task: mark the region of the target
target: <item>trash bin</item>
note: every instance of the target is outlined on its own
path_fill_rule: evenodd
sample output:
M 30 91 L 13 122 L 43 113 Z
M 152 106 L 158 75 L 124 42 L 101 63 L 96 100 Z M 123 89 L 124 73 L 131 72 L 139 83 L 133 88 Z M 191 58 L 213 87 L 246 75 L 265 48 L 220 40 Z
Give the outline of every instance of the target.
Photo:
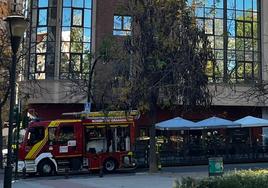
M 223 158 L 221 157 L 215 157 L 207 159 L 209 160 L 209 176 L 216 176 L 223 175 L 224 170 L 223 163 Z

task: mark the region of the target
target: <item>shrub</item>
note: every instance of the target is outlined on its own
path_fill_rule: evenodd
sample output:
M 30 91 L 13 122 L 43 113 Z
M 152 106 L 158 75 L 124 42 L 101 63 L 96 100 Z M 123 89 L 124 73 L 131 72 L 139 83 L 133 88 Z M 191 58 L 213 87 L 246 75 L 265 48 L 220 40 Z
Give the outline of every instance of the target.
M 268 188 L 268 170 L 241 170 L 243 171 L 239 171 L 228 173 L 222 176 L 210 177 L 201 179 L 197 179 L 186 177 L 188 178 L 183 178 L 180 180 L 176 180 L 174 183 L 174 188 Z

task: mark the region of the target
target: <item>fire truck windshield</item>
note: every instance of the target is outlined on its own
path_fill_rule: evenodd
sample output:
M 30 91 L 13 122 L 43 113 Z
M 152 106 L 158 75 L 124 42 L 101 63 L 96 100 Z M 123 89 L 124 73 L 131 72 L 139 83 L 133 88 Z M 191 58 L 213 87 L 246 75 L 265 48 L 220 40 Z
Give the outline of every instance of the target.
M 29 128 L 29 129 L 27 137 L 27 145 L 32 146 L 43 139 L 44 137 L 44 127 L 33 127 Z

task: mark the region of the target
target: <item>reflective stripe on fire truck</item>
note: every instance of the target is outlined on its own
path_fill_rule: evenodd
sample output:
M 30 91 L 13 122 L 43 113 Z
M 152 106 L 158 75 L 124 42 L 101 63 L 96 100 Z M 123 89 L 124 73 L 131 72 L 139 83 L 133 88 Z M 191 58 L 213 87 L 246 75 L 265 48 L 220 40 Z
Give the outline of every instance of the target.
M 43 139 L 43 140 L 40 141 L 34 145 L 28 153 L 25 158 L 26 160 L 30 160 L 35 159 L 37 154 L 38 154 L 45 144 L 47 142 L 48 138 L 48 131 L 49 130 L 45 129 L 45 135 Z
M 40 141 L 34 145 L 28 153 L 25 158 L 26 160 L 30 160 L 35 159 L 38 154 L 44 146 L 48 140 L 48 129 L 45 129 L 45 135 L 43 139 L 43 140 Z M 57 120 L 55 121 L 51 121 L 48 127 L 57 127 L 61 124 L 59 123 L 68 123 L 81 122 L 81 120 Z

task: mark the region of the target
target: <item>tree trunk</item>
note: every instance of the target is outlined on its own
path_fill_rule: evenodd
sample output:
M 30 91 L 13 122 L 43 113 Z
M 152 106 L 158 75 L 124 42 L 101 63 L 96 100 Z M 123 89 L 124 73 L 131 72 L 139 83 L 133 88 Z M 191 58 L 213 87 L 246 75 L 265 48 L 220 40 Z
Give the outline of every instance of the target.
M 2 154 L 3 146 L 3 129 L 2 114 L 2 109 L 3 109 L 1 105 L 0 108 L 0 169 L 3 169 L 3 152 Z
M 156 173 L 158 170 L 157 165 L 156 148 L 156 138 L 155 140 L 156 132 L 155 128 L 156 118 L 156 100 L 155 102 L 152 98 L 153 101 L 150 108 L 150 117 L 151 121 L 150 134 L 150 142 L 149 159 L 149 172 L 152 173 Z

